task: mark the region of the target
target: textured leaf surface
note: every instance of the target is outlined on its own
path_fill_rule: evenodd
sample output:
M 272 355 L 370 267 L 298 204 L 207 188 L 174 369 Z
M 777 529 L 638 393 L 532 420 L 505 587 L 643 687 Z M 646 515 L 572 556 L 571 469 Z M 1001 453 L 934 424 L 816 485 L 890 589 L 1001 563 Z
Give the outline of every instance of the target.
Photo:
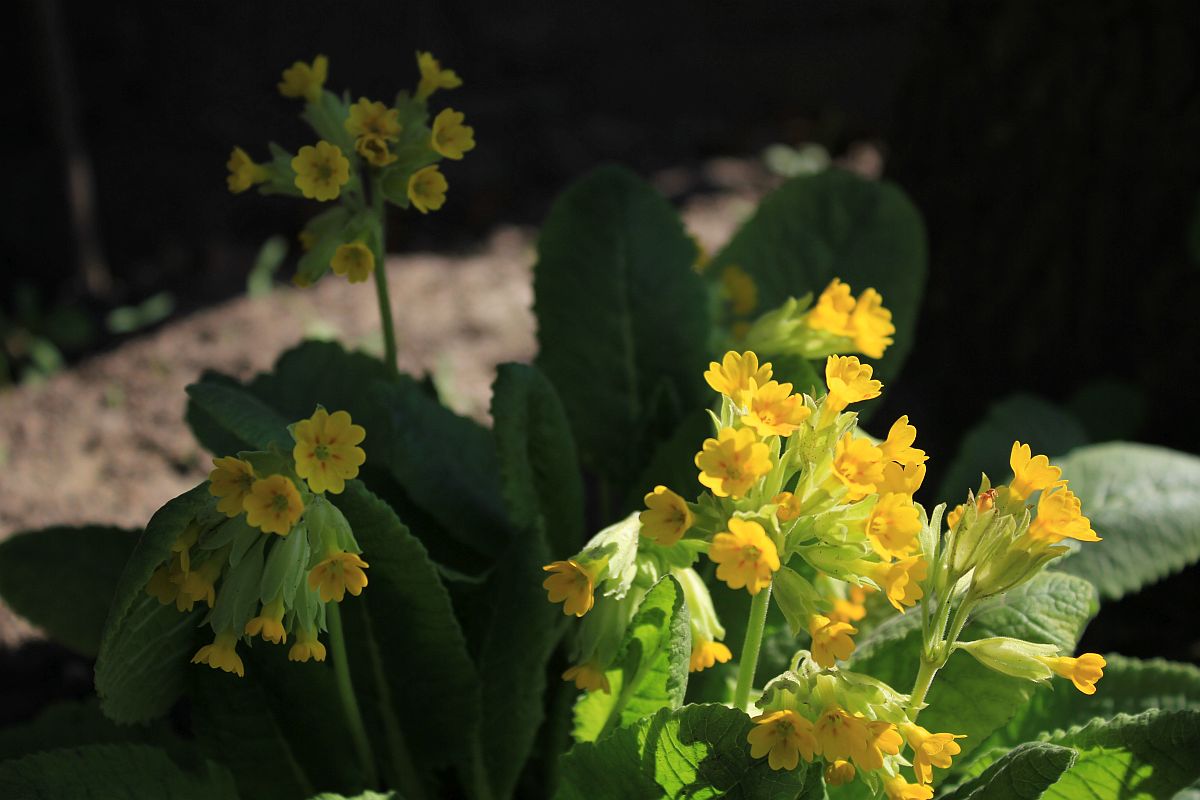
M 174 763 L 163 750 L 146 746 L 126 745 L 97 745 L 48 751 L 0 763 L 0 797 L 22 800 L 142 800 L 149 797 L 158 800 L 231 800 L 237 796 L 231 779 L 226 771 L 210 763 L 202 765 L 194 771 L 185 770 Z
M 218 425 L 237 439 L 249 445 L 248 449 L 265 449 L 271 445 L 289 450 L 292 443 L 286 429 L 288 421 L 275 410 L 245 389 L 221 384 L 200 382 L 187 387 L 188 397 Z
M 1077 755 L 1074 749 L 1044 742 L 1030 742 L 1012 749 L 986 768 L 979 776 L 958 787 L 955 791 L 943 796 L 943 800 L 1036 800 L 1075 763 Z
M 141 744 L 162 743 L 171 736 L 165 724 L 142 726 L 119 725 L 106 717 L 101 711 L 95 697 L 85 701 L 65 701 L 49 705 L 30 721 L 0 728 L 0 762 L 42 751 L 100 744 L 130 743 Z

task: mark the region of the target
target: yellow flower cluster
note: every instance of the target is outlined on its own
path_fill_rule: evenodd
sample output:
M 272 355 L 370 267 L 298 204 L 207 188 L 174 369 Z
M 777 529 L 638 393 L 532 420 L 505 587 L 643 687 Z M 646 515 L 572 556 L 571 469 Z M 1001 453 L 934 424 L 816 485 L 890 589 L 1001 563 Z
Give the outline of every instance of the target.
M 825 332 L 852 340 L 854 349 L 872 358 L 880 358 L 893 341 L 891 337 L 895 332 L 891 312 L 882 305 L 882 296 L 872 288 L 865 289 L 857 299 L 853 297 L 849 286 L 834 278 L 818 299 L 806 322 L 811 329 Z

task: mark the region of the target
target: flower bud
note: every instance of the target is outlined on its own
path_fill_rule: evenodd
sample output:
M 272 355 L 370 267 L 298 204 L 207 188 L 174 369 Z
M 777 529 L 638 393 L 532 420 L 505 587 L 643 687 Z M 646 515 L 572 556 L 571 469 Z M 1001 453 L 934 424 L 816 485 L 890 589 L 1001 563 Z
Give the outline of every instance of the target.
M 1060 648 L 1049 644 L 1039 644 L 1008 637 L 992 637 L 969 642 L 959 642 L 955 648 L 967 651 L 983 665 L 1000 673 L 1014 677 L 1032 681 L 1043 682 L 1049 680 L 1053 673 L 1043 659 L 1057 657 Z

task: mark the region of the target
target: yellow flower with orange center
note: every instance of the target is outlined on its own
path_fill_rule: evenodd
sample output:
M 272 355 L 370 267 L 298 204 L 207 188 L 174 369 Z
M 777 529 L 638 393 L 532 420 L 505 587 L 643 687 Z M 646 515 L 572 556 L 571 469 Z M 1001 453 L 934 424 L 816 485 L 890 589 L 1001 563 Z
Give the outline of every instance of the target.
M 254 162 L 242 148 L 234 147 L 226 164 L 230 174 L 227 177 L 227 184 L 229 191 L 236 194 L 244 192 L 254 185 L 265 182 L 269 177 L 269 173 L 265 167 Z
M 413 206 L 422 214 L 438 210 L 444 205 L 449 184 L 436 165 L 431 165 L 416 171 L 409 179 L 407 191 L 408 197 Z
M 774 497 L 771 502 L 777 506 L 776 515 L 780 522 L 789 522 L 798 518 L 800 513 L 801 506 L 799 498 L 791 492 L 781 492 Z
M 544 571 L 551 573 L 544 581 L 542 585 L 547 590 L 549 601 L 553 603 L 563 602 L 563 614 L 583 617 L 593 607 L 596 572 L 595 565 L 583 565 L 573 560 L 553 562 L 543 567 Z
M 375 269 L 375 258 L 370 248 L 361 241 L 339 245 L 332 258 L 330 264 L 332 271 L 337 275 L 346 277 L 350 283 L 366 282 Z
M 336 411 L 330 415 L 324 408 L 317 408 L 311 418 L 297 422 L 292 430 L 295 441 L 293 452 L 297 474 L 306 481 L 311 491 L 338 494 L 344 490 L 346 480 L 355 478 L 365 460 L 365 452 L 358 446 L 365 438 L 365 428 L 353 423 L 350 414 L 345 411 Z
M 611 694 L 611 687 L 604 670 L 592 661 L 584 664 L 572 666 L 562 673 L 562 680 L 567 681 L 573 681 L 577 689 L 587 691 L 601 691 L 607 694 Z
M 442 69 L 439 61 L 430 52 L 417 52 L 417 61 L 420 74 L 420 78 L 415 99 L 424 101 L 438 89 L 453 89 L 462 85 L 462 81 L 453 70 Z
M 318 592 L 322 602 L 342 602 L 347 591 L 357 597 L 368 584 L 368 579 L 364 571 L 369 565 L 357 554 L 344 551 L 331 553 L 310 570 L 307 581 L 309 588 Z
M 347 119 L 343 123 L 346 131 L 355 137 L 376 136 L 386 140 L 397 140 L 402 130 L 402 126 L 399 120 L 399 110 L 387 107 L 384 103 L 360 97 L 358 101 L 349 107 Z
M 641 535 L 650 539 L 660 546 L 669 547 L 675 544 L 694 523 L 694 515 L 687 503 L 683 498 L 665 486 L 660 485 L 643 497 L 647 509 L 640 513 Z
M 294 98 L 303 98 L 310 102 L 315 102 L 319 97 L 328 74 L 328 58 L 318 54 L 311 65 L 301 61 L 296 62 L 282 72 L 282 80 L 278 85 L 278 89 L 283 97 Z
M 791 710 L 781 710 L 770 713 L 765 713 L 753 719 L 755 726 L 747 736 L 753 758 L 767 757 L 771 770 L 795 770 L 802 756 L 807 763 L 813 760 L 817 744 L 812 722 Z
M 892 606 L 903 613 L 906 607 L 914 605 L 924 595 L 920 584 L 927 576 L 928 564 L 922 556 L 918 554 L 890 563 L 881 563 L 872 570 L 871 577 L 882 589 Z
M 905 465 L 914 464 L 921 464 L 929 459 L 924 451 L 913 447 L 917 432 L 916 428 L 910 424 L 908 416 L 904 414 L 891 426 L 886 440 L 879 445 L 885 459 Z
M 903 730 L 906 738 L 913 751 L 913 769 L 919 783 L 928 784 L 932 782 L 933 767 L 948 769 L 952 764 L 952 757 L 961 753 L 961 748 L 955 740 L 967 737 L 948 733 L 933 733 L 916 724 L 905 724 Z
M 734 400 L 750 388 L 752 380 L 759 387 L 769 381 L 772 375 L 772 366 L 770 362 L 760 364 L 756 352 L 746 351 L 740 355 L 735 351 L 728 351 L 724 356 L 721 363 L 710 362 L 708 370 L 704 374 L 705 381 L 713 390 Z
M 218 498 L 217 510 L 231 517 L 236 517 L 244 511 L 243 502 L 249 494 L 255 478 L 252 466 L 244 460 L 232 456 L 213 459 L 214 468 L 209 475 L 209 493 Z
M 282 594 L 274 600 L 262 606 L 260 614 L 247 622 L 244 629 L 245 634 L 252 637 L 260 635 L 266 641 L 278 644 L 286 643 L 287 635 L 283 623 L 283 618 L 286 610 L 284 606 Z
M 297 633 L 296 641 L 290 649 L 288 655 L 288 660 L 296 662 L 306 662 L 311 659 L 322 663 L 326 657 L 326 648 L 319 640 L 316 630 L 301 627 Z
M 284 475 L 273 475 L 253 482 L 250 494 L 243 500 L 249 525 L 260 528 L 264 533 L 273 533 L 283 536 L 287 536 L 304 511 L 303 501 L 295 484 Z
M 917 537 L 921 529 L 920 516 L 911 496 L 906 494 L 888 493 L 880 496 L 867 519 L 866 528 L 868 539 L 873 549 L 881 558 L 888 559 L 907 556 L 918 547 Z
M 1066 487 L 1065 481 L 1041 493 L 1037 507 L 1037 515 L 1028 529 L 1028 534 L 1031 539 L 1053 544 L 1067 538 L 1088 542 L 1102 541 L 1091 527 L 1090 519 L 1082 515 L 1080 499 Z
M 825 373 L 828 391 L 823 408 L 823 419 L 830 421 L 850 404 L 872 399 L 881 395 L 882 383 L 872 378 L 873 368 L 867 364 L 862 364 L 856 356 L 828 356 Z
M 207 664 L 212 668 L 235 674 L 239 677 L 244 677 L 244 664 L 236 652 L 236 646 L 239 637 L 229 631 L 224 631 L 216 634 L 213 644 L 202 646 L 192 658 L 190 663 Z
M 1031 456 L 1031 446 L 1015 441 L 1010 454 L 1010 464 L 1014 477 L 1008 490 L 1019 499 L 1025 499 L 1035 492 L 1045 489 L 1058 482 L 1061 477 L 1061 469 L 1050 464 L 1046 455 Z
M 701 470 L 699 481 L 717 496 L 738 499 L 747 493 L 771 468 L 768 446 L 759 441 L 753 430 L 746 428 L 735 429 L 728 427 L 719 431 L 718 437 L 705 440 L 701 451 L 695 456 L 695 464 Z
M 848 430 L 836 444 L 832 468 L 833 476 L 847 488 L 846 500 L 853 502 L 859 500 L 876 491 L 876 485 L 884 479 L 884 462 L 881 450 L 865 439 L 855 439 Z
M 801 395 L 792 393 L 793 384 L 770 380 L 759 386 L 752 378 L 750 388 L 741 393 L 739 401 L 747 411 L 741 418 L 743 424 L 757 432 L 760 437 L 775 435 L 786 437 L 796 430 L 809 416 L 811 412 Z
M 350 181 L 350 163 L 339 147 L 321 139 L 315 146 L 302 146 L 290 163 L 295 173 L 294 183 L 301 191 L 304 197 L 321 201 L 327 201 L 335 199 L 339 196 L 342 186 Z
M 465 115 L 446 107 L 434 118 L 431 134 L 431 146 L 438 153 L 448 159 L 461 160 L 466 152 L 475 148 L 474 129 L 470 126 L 464 125 Z
M 846 622 L 834 620 L 821 614 L 814 614 L 809 621 L 809 631 L 812 638 L 811 649 L 814 660 L 821 666 L 825 668 L 833 667 L 838 660 L 847 660 L 853 653 L 856 647 L 851 637 L 858 630 Z
M 1079 691 L 1087 695 L 1093 695 L 1096 691 L 1095 683 L 1103 677 L 1103 670 L 1106 665 L 1106 659 L 1095 653 L 1085 653 L 1077 657 L 1041 657 L 1040 660 L 1055 673 L 1070 680 Z
M 689 672 L 697 672 L 711 667 L 718 663 L 727 663 L 732 657 L 731 652 L 727 646 L 720 642 L 706 640 L 694 637 L 689 663 Z
M 717 564 L 716 577 L 733 589 L 745 587 L 750 594 L 754 595 L 771 583 L 773 573 L 779 570 L 781 565 L 776 546 L 759 523 L 734 517 L 728 521 L 728 530 L 715 534 L 709 550 L 709 558 Z

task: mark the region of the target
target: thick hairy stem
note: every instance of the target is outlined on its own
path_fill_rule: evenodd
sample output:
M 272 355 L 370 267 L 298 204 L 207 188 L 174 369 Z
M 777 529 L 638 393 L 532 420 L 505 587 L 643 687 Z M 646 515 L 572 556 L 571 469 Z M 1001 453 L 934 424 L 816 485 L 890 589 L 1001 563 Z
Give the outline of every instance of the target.
M 734 707 L 744 711 L 748 705 L 762 642 L 771 594 L 771 585 L 769 584 L 753 598 L 749 614 L 745 639 L 739 661 L 737 682 L 734 697 Z

